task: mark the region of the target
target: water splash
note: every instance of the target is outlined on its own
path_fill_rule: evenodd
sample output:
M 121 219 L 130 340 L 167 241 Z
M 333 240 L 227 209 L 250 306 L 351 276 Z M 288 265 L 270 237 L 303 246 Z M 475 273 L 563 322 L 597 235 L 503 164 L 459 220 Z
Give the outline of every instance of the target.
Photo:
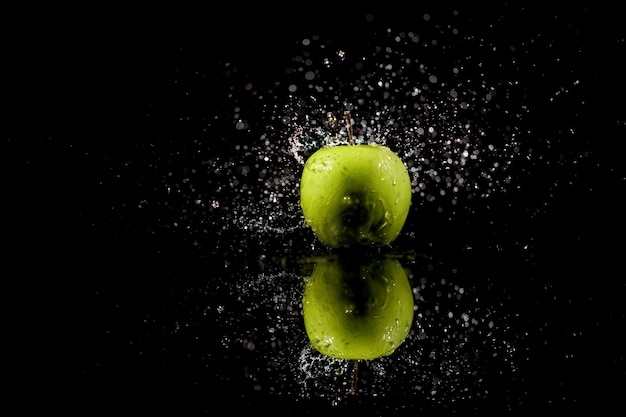
M 386 144 L 400 155 L 410 173 L 414 196 L 410 215 L 434 209 L 450 218 L 488 204 L 496 197 L 519 190 L 536 167 L 568 162 L 574 164 L 590 155 L 585 152 L 559 159 L 538 151 L 551 148 L 558 139 L 553 132 L 537 133 L 537 114 L 563 105 L 565 97 L 572 97 L 585 81 L 572 72 L 563 70 L 565 58 L 556 63 L 539 56 L 554 45 L 554 40 L 543 34 L 530 32 L 507 38 L 464 24 L 455 10 L 450 23 L 442 24 L 431 17 L 416 21 L 414 31 L 387 29 L 363 33 L 358 42 L 341 44 L 341 40 L 312 33 L 285 51 L 285 61 L 272 62 L 272 76 L 254 74 L 239 62 L 221 62 L 220 97 L 202 97 L 203 88 L 216 86 L 202 84 L 201 67 L 176 68 L 175 88 L 181 103 L 172 137 L 165 136 L 137 151 L 140 157 L 114 170 L 103 181 L 115 184 L 122 178 L 141 184 L 137 199 L 124 201 L 114 207 L 120 217 L 138 216 L 149 233 L 175 236 L 201 252 L 228 252 L 233 247 L 245 248 L 275 235 L 307 248 L 315 243 L 311 235 L 306 233 L 298 201 L 300 171 L 308 156 L 321 147 L 349 143 L 349 132 L 341 121 L 343 112 L 351 111 L 354 142 Z M 199 103 L 218 100 L 222 104 L 206 114 L 198 114 L 203 108 Z M 561 135 L 574 135 L 574 127 L 556 126 Z M 551 67 L 557 68 L 558 80 L 549 79 Z M 131 168 L 143 174 L 137 178 L 129 178 Z M 536 86 L 540 82 L 544 87 L 538 96 Z M 329 114 L 337 117 L 336 123 L 329 123 Z
M 350 132 L 341 123 L 329 124 L 329 115 L 341 116 L 346 110 L 351 112 L 354 123 L 351 127 L 355 143 L 377 143 L 389 146 L 401 156 L 411 175 L 414 197 L 413 212 L 425 205 L 445 206 L 452 216 L 458 205 L 467 208 L 472 199 L 488 199 L 495 194 L 505 193 L 518 186 L 515 176 L 523 173 L 516 164 L 527 164 L 533 150 L 523 144 L 527 133 L 523 122 L 530 109 L 524 100 L 526 87 L 519 80 L 518 68 L 512 62 L 484 60 L 491 46 L 482 39 L 461 35 L 451 27 L 440 40 L 423 38 L 414 32 L 385 33 L 370 40 L 366 47 L 356 50 L 335 48 L 332 41 L 315 36 L 302 42 L 303 50 L 293 58 L 292 66 L 285 68 L 285 78 L 271 91 L 247 90 L 251 101 L 257 100 L 261 116 L 256 118 L 268 122 L 249 133 L 259 135 L 260 140 L 246 151 L 257 157 L 255 168 L 265 175 L 254 206 L 268 216 L 278 206 L 284 208 L 278 213 L 279 222 L 293 229 L 303 227 L 298 215 L 298 180 L 302 165 L 310 154 L 321 147 L 348 143 Z M 254 226 L 260 234 L 272 230 L 272 225 L 258 221 Z M 271 167 L 262 163 L 272 161 Z
M 171 138 L 141 151 L 145 161 L 128 163 L 142 166 L 141 195 L 114 208 L 125 216 L 133 215 L 143 220 L 134 226 L 160 236 L 174 235 L 179 241 L 189 242 L 200 254 L 225 255 L 223 271 L 213 271 L 208 282 L 177 298 L 175 312 L 147 317 L 150 333 L 166 334 L 177 340 L 200 337 L 209 349 L 191 359 L 198 369 L 211 369 L 215 361 L 233 362 L 231 373 L 244 380 L 251 390 L 304 400 L 319 398 L 335 406 L 368 398 L 409 397 L 440 408 L 461 403 L 472 409 L 494 398 L 497 381 L 514 377 L 521 362 L 524 329 L 516 326 L 515 311 L 509 308 L 507 294 L 502 300 L 491 295 L 491 281 L 464 277 L 462 265 L 458 272 L 440 275 L 427 266 L 437 262 L 409 264 L 417 308 L 413 332 L 392 357 L 360 364 L 358 391 L 350 395 L 352 363 L 323 357 L 310 348 L 301 321 L 301 295 L 304 273 L 278 267 L 262 257 L 318 251 L 315 238 L 304 225 L 298 201 L 300 171 L 308 156 L 321 147 L 348 144 L 350 133 L 341 122 L 331 123 L 347 110 L 353 117 L 352 133 L 355 143 L 376 143 L 392 147 L 404 161 L 412 178 L 413 213 L 433 208 L 451 218 L 461 211 L 471 211 L 521 187 L 535 167 L 556 164 L 549 154 L 537 152 L 538 143 L 549 149 L 562 137 L 537 132 L 532 123 L 548 102 L 556 105 L 582 85 L 574 72 L 556 82 L 544 81 L 543 97 L 531 92 L 529 69 L 535 68 L 535 50 L 547 48 L 553 42 L 544 36 L 506 40 L 476 36 L 472 31 L 439 25 L 431 19 L 423 19 L 423 33 L 389 30 L 365 36 L 358 46 L 338 46 L 334 39 L 313 35 L 301 40 L 298 50 L 272 83 L 256 82 L 251 75 L 235 70 L 236 62 L 224 65 L 224 107 L 214 119 L 207 115 L 199 122 L 204 133 L 178 142 Z M 576 163 L 588 155 L 583 153 L 555 159 L 561 163 Z M 210 134 L 225 122 L 228 133 L 216 139 Z M 564 137 L 573 135 L 574 129 L 557 126 Z M 111 174 L 112 178 L 125 177 L 128 166 Z M 416 231 L 409 227 L 404 233 L 414 238 Z M 508 397 L 501 401 L 513 403 L 520 399 Z M 533 206 L 540 213 L 544 202 Z M 246 259 L 251 252 L 261 258 Z
M 410 275 L 416 307 L 412 329 L 406 340 L 392 355 L 358 363 L 356 382 L 354 362 L 327 357 L 312 349 L 305 332 L 302 316 L 302 295 L 311 264 L 291 264 L 268 259 L 258 261 L 256 265 L 229 265 L 207 274 L 205 282 L 175 296 L 169 310 L 155 313 L 145 322 L 145 334 L 136 341 L 138 350 L 158 333 L 166 342 L 163 354 L 179 366 L 190 367 L 189 377 L 195 384 L 211 377 L 241 381 L 243 398 L 256 392 L 282 399 L 296 399 L 303 403 L 319 401 L 333 407 L 375 402 L 393 404 L 394 399 L 408 399 L 419 409 L 456 409 L 462 407 L 479 409 L 485 402 L 498 403 L 494 398 L 494 387 L 507 385 L 524 361 L 523 328 L 516 325 L 514 314 L 505 304 L 510 300 L 499 300 L 492 294 L 494 285 L 489 279 L 479 284 L 470 284 L 470 272 L 460 268 L 439 267 L 441 261 L 426 255 L 412 261 L 405 259 L 404 264 Z M 226 375 L 213 374 L 216 361 L 229 371 Z M 507 394 L 507 401 L 514 401 L 515 392 Z M 176 347 L 187 347 L 179 352 Z

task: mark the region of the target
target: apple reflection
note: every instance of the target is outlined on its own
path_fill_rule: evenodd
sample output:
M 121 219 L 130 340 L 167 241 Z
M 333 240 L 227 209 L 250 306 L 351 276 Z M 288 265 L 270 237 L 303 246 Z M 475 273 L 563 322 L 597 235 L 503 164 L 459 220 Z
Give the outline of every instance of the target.
M 407 274 L 398 259 L 391 257 L 384 257 L 365 261 L 338 255 L 323 258 L 316 263 L 305 285 L 302 304 L 305 328 L 312 347 L 322 354 L 339 359 L 368 360 L 391 355 L 404 341 L 408 335 L 412 325 L 414 310 L 414 298 Z

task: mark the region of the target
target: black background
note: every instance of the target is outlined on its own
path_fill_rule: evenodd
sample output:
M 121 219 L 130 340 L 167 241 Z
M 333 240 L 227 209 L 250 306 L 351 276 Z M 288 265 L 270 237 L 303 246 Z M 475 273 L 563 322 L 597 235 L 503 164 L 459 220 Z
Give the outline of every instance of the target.
M 173 120 L 189 111 L 220 113 L 220 102 L 180 108 L 181 102 L 165 81 L 173 79 L 172 68 L 199 67 L 193 60 L 208 56 L 216 62 L 234 62 L 260 84 L 273 83 L 302 38 L 315 32 L 357 48 L 364 31 L 411 28 L 412 23 L 426 12 L 443 22 L 457 9 L 460 17 L 453 23 L 480 35 L 496 30 L 503 39 L 516 39 L 534 31 L 557 39 L 554 49 L 569 57 L 582 47 L 585 51 L 573 70 L 585 81 L 579 93 L 587 109 L 575 123 L 579 134 L 566 144 L 546 150 L 548 158 L 589 149 L 592 155 L 574 175 L 566 169 L 536 173 L 525 179 L 524 187 L 535 191 L 498 204 L 472 218 L 442 219 L 434 217 L 422 229 L 424 240 L 445 254 L 448 239 L 482 232 L 495 217 L 518 216 L 533 204 L 524 199 L 554 193 L 550 210 L 532 221 L 506 222 L 508 237 L 532 235 L 537 245 L 537 264 L 566 300 L 557 311 L 537 306 L 537 322 L 578 322 L 586 338 L 576 346 L 574 364 L 562 364 L 560 355 L 571 340 L 556 334 L 532 362 L 532 395 L 518 412 L 551 415 L 578 409 L 609 410 L 624 393 L 624 317 L 625 273 L 623 268 L 625 191 L 624 148 L 626 133 L 624 72 L 625 34 L 616 7 L 570 6 L 566 9 L 501 6 L 482 8 L 424 5 L 415 10 L 388 3 L 373 10 L 311 4 L 303 7 L 241 5 L 191 10 L 176 5 L 146 8 L 51 8 L 13 11 L 4 15 L 3 48 L 5 124 L 5 248 L 4 297 L 7 301 L 5 343 L 13 348 L 6 360 L 12 369 L 10 384 L 20 410 L 57 410 L 84 415 L 131 410 L 144 414 L 158 410 L 217 413 L 202 401 L 207 391 L 215 407 L 258 408 L 267 400 L 232 381 L 208 380 L 186 385 L 184 368 L 151 366 L 158 360 L 135 363 L 130 355 L 115 357 L 115 342 L 105 337 L 103 329 L 122 328 L 121 334 L 132 334 L 133 329 L 110 304 L 119 299 L 129 301 L 128 315 L 165 296 L 168 271 L 184 274 L 220 258 L 197 260 L 186 244 L 168 235 L 155 236 L 132 227 L 112 227 L 110 207 L 137 191 L 134 184 L 122 182 L 115 187 L 100 183 L 108 166 L 133 157 L 126 154 L 132 142 L 138 148 L 180 127 Z M 562 115 L 538 111 L 528 123 L 557 137 Z M 508 252 L 486 267 L 480 258 L 466 260 L 467 268 L 505 270 L 515 253 Z M 278 405 L 277 414 L 303 413 L 315 407 L 286 401 Z M 204 88 L 220 93 L 222 86 L 210 76 L 213 66 L 207 64 Z M 546 176 L 570 184 L 551 191 L 544 180 Z M 559 36 L 559 30 L 577 27 L 577 39 Z M 152 104 L 159 120 L 148 123 L 143 115 Z M 537 94 L 553 80 L 537 77 Z M 124 297 L 94 297 L 104 286 L 106 294 L 124 293 Z M 354 409 L 365 412 L 368 403 L 355 404 Z M 502 236 L 496 222 L 491 236 Z M 215 142 L 214 152 L 222 152 L 223 143 Z M 364 18 L 370 12 L 376 18 L 371 22 Z M 522 278 L 524 271 L 508 271 Z

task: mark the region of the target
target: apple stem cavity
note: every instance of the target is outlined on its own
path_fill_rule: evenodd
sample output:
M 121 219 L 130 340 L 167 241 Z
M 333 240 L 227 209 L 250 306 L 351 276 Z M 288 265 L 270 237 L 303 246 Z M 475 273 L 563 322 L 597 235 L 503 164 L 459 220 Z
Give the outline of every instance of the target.
M 353 370 L 351 387 L 350 391 L 352 394 L 356 393 L 357 389 L 358 371 L 358 362 L 360 362 L 356 359 L 354 360 L 353 361 Z
M 354 145 L 353 136 L 352 123 L 351 118 L 350 111 L 344 111 L 344 116 L 346 120 L 346 124 L 348 135 L 349 143 L 350 145 Z

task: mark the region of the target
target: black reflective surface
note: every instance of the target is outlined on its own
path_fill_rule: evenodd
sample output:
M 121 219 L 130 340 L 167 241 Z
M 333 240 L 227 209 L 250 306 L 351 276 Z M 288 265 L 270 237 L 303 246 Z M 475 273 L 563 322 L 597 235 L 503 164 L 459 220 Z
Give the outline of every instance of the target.
M 366 415 L 556 415 L 577 410 L 606 411 L 619 404 L 624 388 L 624 219 L 626 174 L 623 161 L 626 124 L 624 76 L 625 36 L 615 11 L 587 5 L 560 9 L 502 6 L 487 10 L 426 5 L 412 12 L 389 5 L 345 11 L 309 3 L 301 11 L 242 6 L 208 14 L 175 8 L 85 11 L 82 19 L 71 19 L 63 10 L 16 11 L 16 41 L 7 47 L 8 87 L 6 229 L 7 343 L 11 348 L 11 396 L 24 411 L 56 410 L 71 415 L 167 414 L 202 415 L 241 411 L 287 415 L 362 413 Z M 360 140 L 387 144 L 401 155 L 413 178 L 413 204 L 403 232 L 390 246 L 357 256 L 394 256 L 406 270 L 415 296 L 415 316 L 409 337 L 391 356 L 358 363 L 358 382 L 354 390 L 354 363 L 326 357 L 311 349 L 302 321 L 302 289 L 317 260 L 336 252 L 320 245 L 300 217 L 297 187 L 303 160 L 326 141 L 326 111 L 338 113 L 351 110 Z

